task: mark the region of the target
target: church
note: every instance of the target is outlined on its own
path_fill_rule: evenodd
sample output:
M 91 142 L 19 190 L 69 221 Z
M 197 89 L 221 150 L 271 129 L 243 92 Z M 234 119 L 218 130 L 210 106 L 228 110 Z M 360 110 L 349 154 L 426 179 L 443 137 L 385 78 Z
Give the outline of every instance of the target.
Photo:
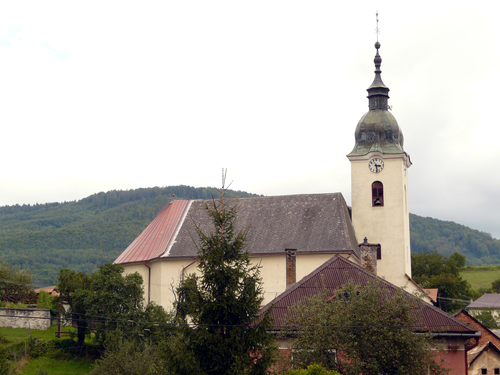
M 381 79 L 380 42 L 376 42 L 375 77 L 368 90 L 368 112 L 362 116 L 355 130 L 355 145 L 347 157 L 351 164 L 352 208 L 348 207 L 341 193 L 254 197 L 225 199 L 228 205 L 238 205 L 237 229 L 248 229 L 248 247 L 253 264 L 260 264 L 264 288 L 264 304 L 274 299 L 290 286 L 310 273 L 335 256 L 342 257 L 400 287 L 405 287 L 410 292 L 421 289 L 411 280 L 411 268 L 408 193 L 408 169 L 411 165 L 410 157 L 403 149 L 403 134 L 388 105 L 389 89 Z M 197 273 L 197 253 L 195 224 L 208 233 L 211 220 L 203 209 L 204 200 L 178 200 L 171 202 L 123 252 L 113 263 L 124 265 L 126 273 L 140 272 L 144 281 L 146 302 L 152 301 L 170 310 L 175 299 L 174 291 L 186 274 Z
M 476 340 L 482 333 L 433 306 L 431 300 L 411 278 L 411 262 L 408 197 L 408 170 L 412 164 L 409 156 L 403 148 L 403 134 L 388 105 L 389 90 L 381 78 L 380 42 L 376 41 L 375 77 L 368 90 L 368 110 L 356 125 L 354 146 L 347 156 L 351 164 L 351 184 L 352 208 L 348 207 L 341 193 L 271 196 L 225 199 L 226 204 L 238 207 L 236 230 L 247 230 L 247 246 L 252 264 L 260 266 L 264 295 L 262 314 L 271 308 L 271 315 L 276 323 L 273 332 L 280 332 L 280 322 L 285 321 L 292 305 L 323 290 L 320 283 L 332 293 L 350 279 L 362 286 L 375 278 L 392 291 L 403 286 L 408 293 L 421 292 L 422 299 L 416 331 L 431 334 L 441 339 L 441 348 L 433 354 L 447 363 L 454 374 L 467 374 L 467 362 L 468 340 Z M 197 226 L 205 233 L 211 232 L 211 220 L 204 208 L 207 201 L 178 199 L 171 202 L 124 251 L 114 262 L 124 266 L 126 273 L 138 272 L 144 278 L 145 302 L 153 301 L 170 311 L 175 301 L 175 290 L 186 275 L 197 272 Z M 290 342 L 285 339 L 278 342 L 280 350 L 290 351 Z

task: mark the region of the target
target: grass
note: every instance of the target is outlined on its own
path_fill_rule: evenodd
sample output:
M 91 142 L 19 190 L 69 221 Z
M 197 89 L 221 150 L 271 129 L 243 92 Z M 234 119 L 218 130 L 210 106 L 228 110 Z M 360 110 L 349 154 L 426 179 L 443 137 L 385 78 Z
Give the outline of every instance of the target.
M 460 271 L 460 274 L 474 289 L 479 290 L 480 288 L 487 289 L 491 288 L 491 283 L 496 280 L 500 278 L 500 266 L 469 266 Z
M 32 359 L 24 366 L 19 374 L 24 375 L 36 375 L 38 370 L 42 369 L 46 370 L 48 374 L 55 375 L 64 375 L 68 374 L 77 375 L 83 375 L 89 373 L 93 366 L 94 362 L 92 361 L 81 359 L 76 359 L 69 361 L 59 360 L 43 357 L 45 358 L 40 358 Z
M 3 342 L 0 342 L 0 349 L 16 351 L 19 355 L 16 366 L 17 370 L 16 374 L 27 375 L 36 374 L 40 369 L 44 369 L 49 374 L 70 374 L 81 375 L 86 374 L 91 371 L 94 361 L 90 359 L 76 358 L 70 360 L 56 359 L 49 356 L 34 358 L 20 356 L 23 349 L 19 349 L 19 343 L 26 341 L 31 337 L 36 337 L 39 341 L 47 341 L 56 339 L 57 326 L 52 326 L 46 330 L 39 330 L 19 328 L 0 327 L 0 336 Z M 64 327 L 63 331 L 77 331 L 70 327 Z M 66 336 L 60 339 L 66 339 L 69 337 Z M 12 350 L 13 346 L 18 348 Z
M 29 337 L 31 332 L 31 336 L 39 339 L 46 340 L 51 340 L 56 338 L 55 334 L 57 331 L 57 325 L 52 325 L 46 330 L 37 330 L 33 329 L 29 330 L 24 328 L 20 328 L 0 327 L 0 336 L 4 337 L 13 343 L 23 341 Z M 75 330 L 72 328 L 68 327 L 64 327 L 64 331 Z

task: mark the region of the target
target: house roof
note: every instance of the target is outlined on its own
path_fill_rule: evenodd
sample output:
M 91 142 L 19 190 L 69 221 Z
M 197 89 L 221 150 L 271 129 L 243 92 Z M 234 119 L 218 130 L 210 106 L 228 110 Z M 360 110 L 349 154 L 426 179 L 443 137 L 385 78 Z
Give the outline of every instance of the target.
M 266 197 L 231 198 L 225 199 L 226 204 L 238 206 L 236 225 L 237 230 L 248 228 L 247 243 L 249 252 L 255 254 L 283 254 L 285 249 L 296 249 L 297 253 L 316 252 L 330 252 L 334 253 L 359 252 L 358 245 L 345 201 L 339 192 L 329 194 L 310 194 Z M 211 219 L 203 207 L 212 200 L 175 200 L 170 203 L 115 261 L 115 263 L 126 263 L 143 262 L 157 258 L 180 257 L 197 257 L 196 237 L 196 225 L 206 233 L 210 232 L 212 225 Z
M 467 306 L 466 309 L 470 309 L 471 308 L 475 309 L 488 308 L 500 308 L 500 294 L 485 294 Z
M 491 349 L 498 353 L 499 356 L 500 354 L 500 350 L 496 345 L 491 342 L 487 342 L 487 343 L 481 346 L 478 346 L 471 349 L 467 352 L 467 359 L 469 366 L 471 366 L 475 360 L 479 358 L 481 354 L 487 350 L 487 349 Z
M 46 292 L 54 296 L 58 296 L 60 295 L 56 288 L 56 287 L 53 286 L 51 287 L 38 288 L 34 289 L 34 293 L 39 294 L 41 290 L 42 291 Z
M 428 295 L 432 302 L 435 303 L 437 302 L 438 290 L 438 288 L 432 288 L 430 289 L 422 289 L 423 292 Z
M 181 223 L 184 213 L 189 202 L 188 200 L 174 200 L 168 205 L 160 213 L 146 228 L 125 250 L 114 262 L 119 264 L 140 262 L 144 262 L 156 258 L 164 253 L 167 247 L 174 237 L 176 230 Z
M 364 286 L 371 280 L 378 279 L 385 287 L 390 289 L 395 294 L 399 288 L 377 276 L 367 271 L 358 265 L 341 256 L 334 256 L 329 260 L 298 282 L 294 284 L 268 304 L 261 311 L 261 316 L 271 308 L 271 316 L 274 318 L 275 330 L 279 330 L 286 322 L 291 313 L 290 307 L 305 299 L 313 296 L 321 292 L 326 288 L 333 296 L 335 291 L 351 280 L 355 283 Z M 469 334 L 473 335 L 476 331 L 471 327 L 430 304 L 421 301 L 422 308 L 417 312 L 416 331 L 423 332 L 437 332 L 441 334 L 452 333 Z
M 500 347 L 500 339 L 494 329 L 490 329 L 483 325 L 483 324 L 467 311 L 462 309 L 454 314 L 453 316 L 459 320 L 467 324 L 476 330 L 481 332 L 481 336 L 477 339 L 480 345 L 484 344 L 488 341 L 490 341 L 498 347 Z

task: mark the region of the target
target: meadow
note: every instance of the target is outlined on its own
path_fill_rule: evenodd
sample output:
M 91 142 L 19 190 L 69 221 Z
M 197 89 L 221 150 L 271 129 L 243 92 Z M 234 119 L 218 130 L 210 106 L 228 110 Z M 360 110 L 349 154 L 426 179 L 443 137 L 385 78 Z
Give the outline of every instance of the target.
M 15 368 L 16 374 L 27 375 L 50 374 L 59 375 L 68 374 L 81 375 L 88 374 L 91 370 L 95 361 L 93 360 L 72 357 L 69 352 L 73 349 L 69 347 L 64 347 L 33 358 L 29 354 L 25 356 L 25 345 L 29 347 L 28 343 L 36 337 L 39 346 L 43 346 L 43 342 L 53 340 L 69 342 L 67 338 L 56 339 L 57 326 L 52 326 L 46 330 L 39 330 L 20 328 L 14 328 L 0 327 L 0 355 L 5 356 Z M 72 329 L 66 326 L 65 330 Z M 64 352 L 68 349 L 68 354 Z
M 500 279 L 500 268 L 499 264 L 494 266 L 469 266 L 460 271 L 460 275 L 470 284 L 472 288 L 478 290 L 482 289 L 482 290 L 491 288 L 491 283 L 496 280 Z

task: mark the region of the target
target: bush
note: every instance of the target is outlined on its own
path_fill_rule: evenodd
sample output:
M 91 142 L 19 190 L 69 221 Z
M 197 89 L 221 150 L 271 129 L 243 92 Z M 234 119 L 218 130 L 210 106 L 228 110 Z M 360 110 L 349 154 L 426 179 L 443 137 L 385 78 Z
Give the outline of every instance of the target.
M 157 359 L 157 354 L 153 347 L 146 343 L 139 345 L 135 342 L 124 339 L 122 335 L 117 332 L 109 335 L 105 346 L 106 350 L 103 358 L 96 361 L 96 365 L 89 375 L 145 375 L 150 373 Z
M 329 371 L 325 369 L 321 366 L 317 364 L 312 364 L 307 367 L 307 369 L 303 369 L 289 370 L 286 375 L 339 375 L 339 373 L 333 370 Z

